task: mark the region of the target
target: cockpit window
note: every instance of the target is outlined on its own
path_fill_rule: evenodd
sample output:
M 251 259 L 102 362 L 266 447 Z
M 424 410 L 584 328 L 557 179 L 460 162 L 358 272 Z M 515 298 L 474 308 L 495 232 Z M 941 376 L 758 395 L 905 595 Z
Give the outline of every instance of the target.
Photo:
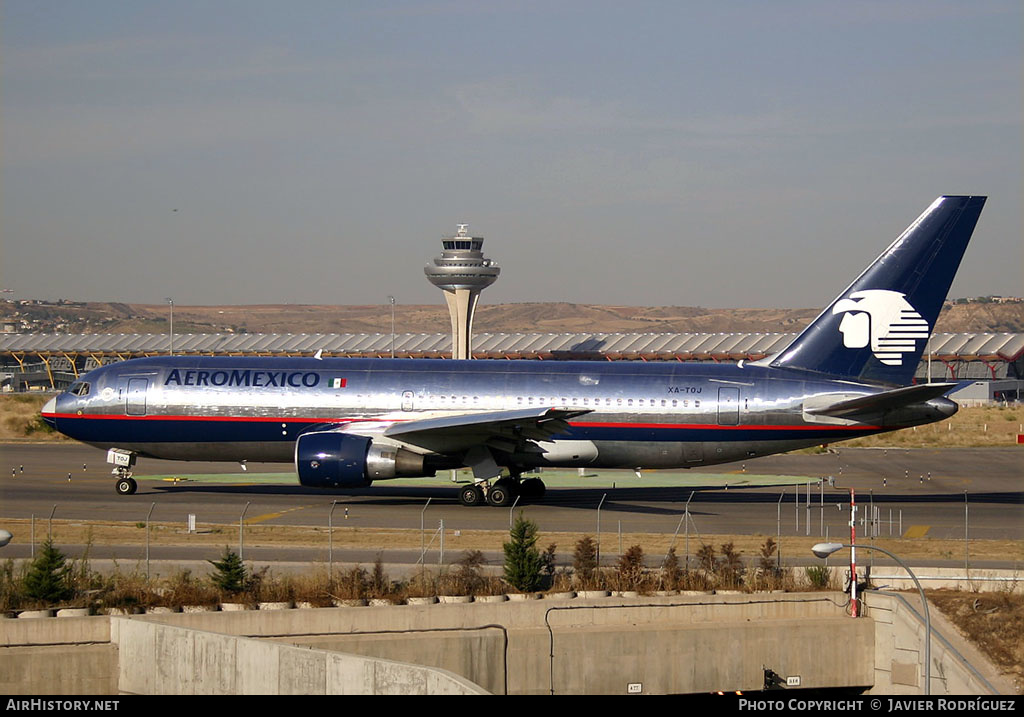
M 71 394 L 82 397 L 88 395 L 90 391 L 90 384 L 87 382 L 78 381 L 73 383 L 68 390 Z

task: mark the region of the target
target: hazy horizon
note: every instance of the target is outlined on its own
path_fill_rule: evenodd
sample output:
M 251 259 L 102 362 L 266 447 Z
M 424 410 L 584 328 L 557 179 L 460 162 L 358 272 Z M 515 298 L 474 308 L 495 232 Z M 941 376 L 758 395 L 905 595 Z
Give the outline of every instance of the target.
M 542 302 L 723 308 L 820 308 L 829 302 L 940 194 L 981 194 L 989 197 L 949 298 L 1024 294 L 1022 139 L 1024 112 L 1024 9 L 1019 2 L 888 2 L 555 3 L 257 1 L 173 2 L 10 0 L 0 5 L 0 287 L 8 298 L 161 304 L 172 296 L 176 306 L 279 304 L 360 305 L 444 303 L 421 269 L 463 221 L 503 271 L 481 299 L 483 305 Z

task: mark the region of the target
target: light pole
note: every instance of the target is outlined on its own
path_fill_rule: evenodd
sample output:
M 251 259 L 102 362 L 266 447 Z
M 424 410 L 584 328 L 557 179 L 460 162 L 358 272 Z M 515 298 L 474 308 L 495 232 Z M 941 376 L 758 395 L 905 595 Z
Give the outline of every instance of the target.
M 169 334 L 169 355 L 173 357 L 173 298 L 167 297 L 164 299 L 169 303 L 170 311 Z
M 922 603 L 926 629 L 925 644 L 925 695 L 930 695 L 930 663 L 931 625 L 927 600 L 922 587 L 913 571 L 896 555 L 881 547 L 861 545 L 861 549 L 876 550 L 887 555 L 897 562 L 908 574 L 918 589 Z M 818 543 L 811 548 L 814 555 L 820 558 L 825 558 L 843 548 L 852 548 L 852 545 L 836 543 Z M 852 579 L 855 585 L 857 575 L 853 574 Z
M 391 358 L 395 358 L 395 297 L 389 294 L 388 298 L 391 306 Z

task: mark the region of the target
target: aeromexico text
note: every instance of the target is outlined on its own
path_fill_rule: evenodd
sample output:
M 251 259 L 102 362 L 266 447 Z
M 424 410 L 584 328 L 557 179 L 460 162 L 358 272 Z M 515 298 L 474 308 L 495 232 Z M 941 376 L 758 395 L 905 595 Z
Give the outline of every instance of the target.
M 315 372 L 250 370 L 186 370 L 172 369 L 163 385 L 196 386 L 222 386 L 315 388 L 321 383 L 321 376 Z M 338 387 L 344 387 L 345 380 L 336 381 Z

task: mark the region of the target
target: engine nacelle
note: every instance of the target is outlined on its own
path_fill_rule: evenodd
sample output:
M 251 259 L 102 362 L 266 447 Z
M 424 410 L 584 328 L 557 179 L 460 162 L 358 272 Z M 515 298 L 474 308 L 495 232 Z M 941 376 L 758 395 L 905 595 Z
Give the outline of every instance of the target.
M 295 458 L 296 471 L 302 485 L 312 487 L 367 487 L 375 480 L 405 476 L 409 477 L 425 475 L 422 456 L 403 448 L 382 444 L 375 445 L 372 438 L 340 432 L 313 432 L 300 435 L 296 443 Z

